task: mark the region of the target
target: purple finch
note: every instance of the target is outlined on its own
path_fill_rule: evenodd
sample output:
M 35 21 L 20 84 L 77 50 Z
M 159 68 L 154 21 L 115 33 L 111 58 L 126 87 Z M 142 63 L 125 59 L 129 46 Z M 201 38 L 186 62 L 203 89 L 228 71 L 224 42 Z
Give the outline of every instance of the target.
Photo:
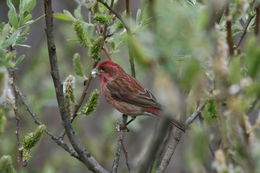
M 141 115 L 153 115 L 159 117 L 163 116 L 163 112 L 161 106 L 157 101 L 153 94 L 147 89 L 141 86 L 141 85 L 135 78 L 128 74 L 117 64 L 112 61 L 108 60 L 103 62 L 98 65 L 97 72 L 99 76 L 101 88 L 107 102 L 115 107 L 119 111 L 124 114 L 131 116 L 133 119 L 126 124 L 129 124 L 136 116 Z M 185 131 L 184 125 L 176 120 L 171 119 L 171 123 L 173 124 L 178 128 L 183 131 Z

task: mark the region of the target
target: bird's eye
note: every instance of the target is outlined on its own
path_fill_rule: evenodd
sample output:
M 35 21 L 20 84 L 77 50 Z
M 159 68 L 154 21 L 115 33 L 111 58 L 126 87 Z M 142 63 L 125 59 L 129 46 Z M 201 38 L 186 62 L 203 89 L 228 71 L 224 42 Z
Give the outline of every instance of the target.
M 100 67 L 99 71 L 102 72 L 106 71 L 105 70 L 105 67 Z

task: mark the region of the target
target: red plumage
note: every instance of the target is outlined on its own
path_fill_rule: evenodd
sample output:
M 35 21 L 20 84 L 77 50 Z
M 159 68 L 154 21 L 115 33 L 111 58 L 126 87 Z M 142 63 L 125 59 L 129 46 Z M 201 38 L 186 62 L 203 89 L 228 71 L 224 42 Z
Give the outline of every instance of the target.
M 109 60 L 103 62 L 98 65 L 98 71 L 100 79 L 101 88 L 107 102 L 113 105 L 116 109 L 122 113 L 130 116 L 147 115 L 151 115 L 160 116 L 162 112 L 162 106 L 158 103 L 156 99 L 150 91 L 143 87 L 141 85 L 135 78 L 128 74 L 117 64 Z M 172 121 L 174 125 L 182 130 L 184 130 L 183 126 L 177 121 Z

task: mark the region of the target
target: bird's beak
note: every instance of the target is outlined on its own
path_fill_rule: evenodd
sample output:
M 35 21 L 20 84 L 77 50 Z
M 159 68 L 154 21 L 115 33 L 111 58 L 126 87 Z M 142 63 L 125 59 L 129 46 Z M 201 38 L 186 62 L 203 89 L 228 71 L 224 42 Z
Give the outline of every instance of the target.
M 97 68 L 94 68 L 91 72 L 92 77 L 94 78 L 98 75 L 100 74 Z

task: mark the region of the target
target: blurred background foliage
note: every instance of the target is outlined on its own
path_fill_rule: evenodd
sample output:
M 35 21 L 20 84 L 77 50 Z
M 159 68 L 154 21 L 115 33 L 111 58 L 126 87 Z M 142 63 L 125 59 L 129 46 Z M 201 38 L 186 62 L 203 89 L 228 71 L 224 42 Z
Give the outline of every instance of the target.
M 127 18 L 125 10 L 125 1 L 114 1 L 114 9 L 120 13 L 132 32 L 128 35 L 121 22 L 101 4 L 93 0 L 76 0 L 74 1 L 53 1 L 54 11 L 54 30 L 61 77 L 64 81 L 69 106 L 73 105 L 79 98 L 84 86 L 84 81 L 92 69 L 92 63 L 100 58 L 106 61 L 110 55 L 112 60 L 123 66 L 126 71 L 130 72 L 128 49 L 136 62 L 137 79 L 145 86 L 153 91 L 158 99 L 168 112 L 179 119 L 183 120 L 193 112 L 201 100 L 206 101 L 206 105 L 200 117 L 185 134 L 166 172 L 184 172 L 200 173 L 204 172 L 233 173 L 247 173 L 260 172 L 260 111 L 259 107 L 260 89 L 260 32 L 257 28 L 257 18 L 256 9 L 260 10 L 260 0 L 254 0 L 156 0 L 131 1 L 131 18 Z M 43 1 L 29 0 L 14 1 L 8 0 L 0 0 L 0 100 L 1 104 L 0 115 L 0 172 L 7 173 L 15 172 L 18 168 L 17 158 L 18 150 L 15 134 L 14 97 L 10 89 L 10 77 L 7 72 L 16 68 L 18 84 L 28 100 L 34 111 L 38 114 L 45 125 L 58 135 L 62 132 L 62 125 L 58 112 L 54 89 L 51 78 L 44 30 Z M 99 89 L 98 80 L 94 79 L 90 86 L 89 99 L 73 126 L 87 148 L 105 168 L 110 168 L 114 157 L 117 136 L 116 123 L 121 117 L 120 113 L 114 110 L 95 89 Z M 18 172 L 28 173 L 33 172 L 51 173 L 64 172 L 88 172 L 83 164 L 71 157 L 45 135 L 41 137 L 39 143 L 34 146 L 35 139 L 40 139 L 43 127 L 37 127 L 26 111 L 21 107 L 21 138 L 24 139 L 23 147 L 31 151 L 27 159 L 28 165 Z M 131 166 L 134 170 L 138 165 L 153 135 L 157 122 L 156 118 L 140 117 L 130 125 L 131 132 L 127 134 L 126 144 Z M 120 163 L 120 172 L 127 172 L 123 159 Z M 101 30 L 105 27 L 110 36 L 104 39 Z M 228 27 L 231 22 L 231 40 Z M 109 53 L 102 51 L 104 44 Z M 243 37 L 246 26 L 247 32 Z M 110 4 L 109 0 L 105 1 Z

